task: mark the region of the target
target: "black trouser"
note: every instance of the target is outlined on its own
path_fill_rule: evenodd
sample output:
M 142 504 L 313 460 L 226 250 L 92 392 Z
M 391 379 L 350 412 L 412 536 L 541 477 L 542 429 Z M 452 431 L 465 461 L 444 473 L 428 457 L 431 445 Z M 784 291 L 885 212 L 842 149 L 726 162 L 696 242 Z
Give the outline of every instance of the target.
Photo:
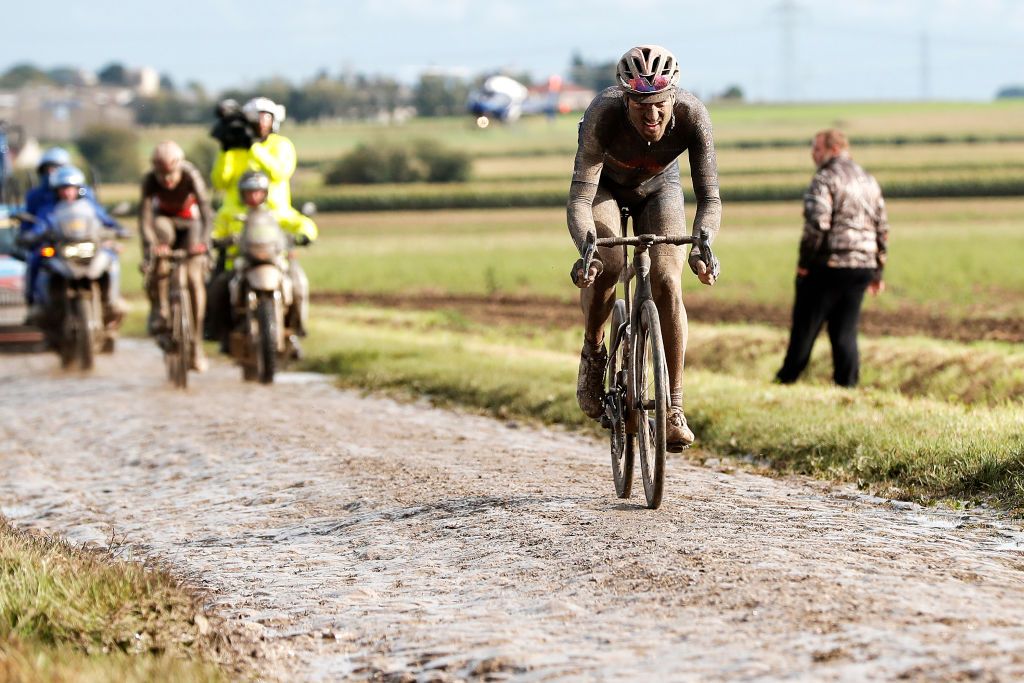
M 227 339 L 231 326 L 231 309 L 229 285 L 233 272 L 221 270 L 214 272 L 206 287 L 207 295 L 207 303 L 204 336 L 205 340 L 220 341 L 222 353 L 227 351 Z
M 787 384 L 795 382 L 808 363 L 814 343 L 822 326 L 826 322 L 832 349 L 834 382 L 841 386 L 851 387 L 857 384 L 859 377 L 859 362 L 857 335 L 860 311 L 865 291 L 874 276 L 873 269 L 815 267 L 805 276 L 797 279 L 790 340 L 783 366 L 775 376 L 778 381 Z

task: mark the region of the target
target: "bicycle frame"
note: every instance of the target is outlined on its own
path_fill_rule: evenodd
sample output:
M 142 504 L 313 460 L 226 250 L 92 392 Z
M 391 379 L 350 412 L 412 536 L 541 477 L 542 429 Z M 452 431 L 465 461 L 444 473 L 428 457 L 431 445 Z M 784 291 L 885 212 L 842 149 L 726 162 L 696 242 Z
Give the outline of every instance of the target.
M 628 223 L 631 215 L 628 207 L 622 206 L 620 210 L 620 237 L 596 238 L 589 235 L 584 253 L 584 262 L 588 263 L 597 247 L 622 246 L 624 263 L 630 264 L 624 267 L 619 279 L 623 286 L 628 328 L 614 331 L 608 358 L 615 359 L 619 344 L 624 344 L 623 353 L 627 358 L 632 359 L 634 335 L 637 329 L 639 312 L 643 302 L 653 298 L 650 281 L 651 260 L 648 249 L 655 244 L 672 244 L 676 245 L 697 244 L 701 251 L 701 259 L 717 276 L 718 264 L 712 253 L 708 233 L 702 228 L 697 236 L 662 236 L 650 234 L 627 237 Z M 635 433 L 637 428 L 634 417 L 635 396 L 631 378 L 627 378 L 627 396 L 629 400 L 629 413 L 627 417 L 627 433 Z M 636 290 L 631 297 L 631 281 L 636 277 Z M 630 263 L 628 246 L 634 246 L 633 257 Z
M 699 256 L 713 277 L 717 277 L 719 268 L 711 250 L 708 232 L 702 229 L 696 236 L 660 236 L 649 233 L 626 237 L 630 212 L 628 207 L 620 207 L 621 236 L 599 239 L 593 234 L 588 235 L 583 255 L 587 269 L 597 247 L 622 247 L 624 260 L 630 264 L 624 267 L 619 279 L 624 289 L 624 297 L 615 301 L 611 310 L 612 330 L 607 364 L 604 369 L 604 409 L 601 420 L 603 426 L 610 430 L 612 466 L 617 495 L 624 499 L 630 496 L 635 448 L 639 448 L 644 489 L 648 507 L 654 509 L 660 505 L 664 484 L 665 460 L 670 393 L 668 373 L 659 315 L 654 301 L 650 276 L 652 265 L 649 249 L 656 244 L 699 244 Z M 634 246 L 632 260 L 628 258 L 628 246 Z M 635 288 L 630 285 L 635 276 Z

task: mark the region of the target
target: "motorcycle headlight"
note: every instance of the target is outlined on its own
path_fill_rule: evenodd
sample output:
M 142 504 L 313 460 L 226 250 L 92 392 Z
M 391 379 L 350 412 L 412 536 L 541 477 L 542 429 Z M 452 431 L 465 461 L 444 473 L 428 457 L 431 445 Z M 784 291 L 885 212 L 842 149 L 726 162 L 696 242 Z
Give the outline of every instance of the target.
M 81 242 L 79 243 L 65 244 L 62 248 L 61 253 L 64 258 L 75 258 L 84 259 L 91 258 L 95 255 L 96 245 L 91 242 Z

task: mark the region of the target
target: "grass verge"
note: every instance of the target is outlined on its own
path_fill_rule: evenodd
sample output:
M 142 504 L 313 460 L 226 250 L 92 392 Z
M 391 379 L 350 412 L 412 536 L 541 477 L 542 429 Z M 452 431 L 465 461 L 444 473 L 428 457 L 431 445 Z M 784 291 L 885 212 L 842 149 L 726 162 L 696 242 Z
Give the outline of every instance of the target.
M 62 540 L 18 531 L 0 516 L 0 680 L 81 682 L 104 681 L 220 681 L 229 678 L 216 663 L 219 639 L 211 629 L 198 598 L 167 573 L 159 569 L 113 558 L 106 552 L 75 547 Z
M 689 369 L 687 415 L 704 448 L 722 454 L 756 457 L 768 461 L 775 469 L 852 483 L 891 497 L 929 502 L 947 499 L 959 501 L 989 501 L 1019 513 L 1024 507 L 1024 417 L 1017 402 L 994 406 L 970 406 L 870 389 L 852 391 L 812 384 L 782 387 L 769 384 L 767 376 L 745 376 Z M 565 332 L 544 332 L 521 337 L 506 329 L 478 329 L 455 313 L 415 314 L 325 307 L 315 311 L 306 368 L 335 374 L 343 386 L 425 395 L 439 404 L 469 406 L 497 416 L 523 418 L 599 432 L 595 424 L 582 416 L 575 404 L 575 335 Z

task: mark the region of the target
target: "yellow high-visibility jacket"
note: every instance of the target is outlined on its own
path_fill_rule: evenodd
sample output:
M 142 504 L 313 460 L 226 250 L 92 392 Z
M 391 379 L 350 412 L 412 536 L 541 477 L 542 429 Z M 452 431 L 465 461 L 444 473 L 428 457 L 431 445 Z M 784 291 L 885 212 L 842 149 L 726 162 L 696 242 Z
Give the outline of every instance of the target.
M 311 241 L 317 239 L 318 231 L 314 222 L 291 207 L 290 179 L 296 169 L 296 154 L 293 142 L 281 135 L 272 132 L 266 140 L 256 142 L 248 149 L 230 149 L 219 153 L 211 173 L 212 184 L 215 188 L 224 192 L 223 202 L 216 217 L 212 237 L 223 238 L 240 232 L 243 224 L 236 216 L 246 213 L 247 209 L 241 199 L 238 183 L 244 173 L 251 170 L 265 173 L 270 181 L 266 205 L 280 223 L 283 229 L 296 235 L 303 234 Z

